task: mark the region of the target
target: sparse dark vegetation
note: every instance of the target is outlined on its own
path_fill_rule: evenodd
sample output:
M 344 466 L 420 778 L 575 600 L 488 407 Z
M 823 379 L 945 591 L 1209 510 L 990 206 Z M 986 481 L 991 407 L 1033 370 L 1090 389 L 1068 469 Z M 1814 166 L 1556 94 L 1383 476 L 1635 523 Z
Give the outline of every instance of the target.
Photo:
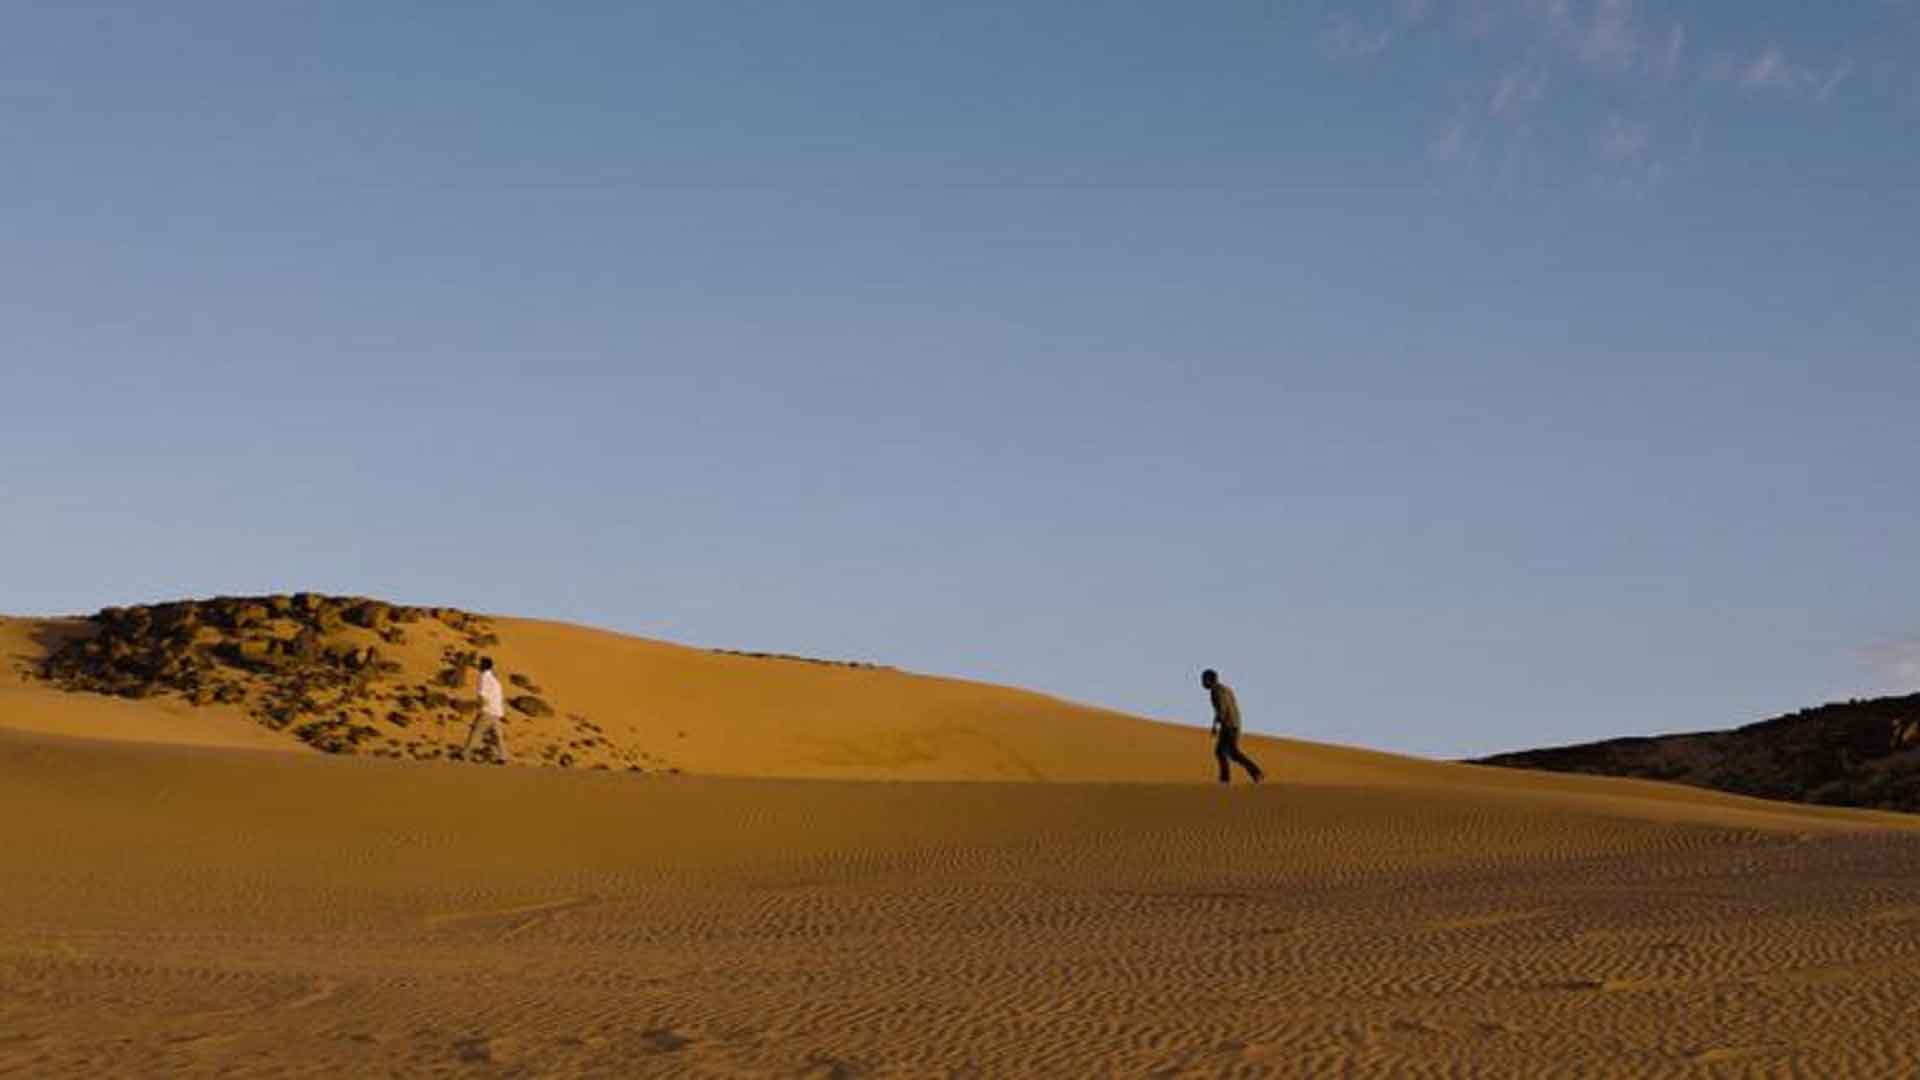
M 1824 705 L 1727 731 L 1623 739 L 1495 755 L 1479 760 L 1481 764 L 1670 781 L 1772 799 L 1920 813 L 1920 694 Z
M 773 652 L 733 650 L 729 649 L 709 649 L 713 654 L 764 660 L 801 663 L 864 670 L 894 670 L 888 666 L 864 661 L 836 660 Z
M 520 695 L 509 699 L 507 703 L 512 709 L 532 717 L 544 717 L 553 715 L 554 710 L 544 699 L 529 695 Z

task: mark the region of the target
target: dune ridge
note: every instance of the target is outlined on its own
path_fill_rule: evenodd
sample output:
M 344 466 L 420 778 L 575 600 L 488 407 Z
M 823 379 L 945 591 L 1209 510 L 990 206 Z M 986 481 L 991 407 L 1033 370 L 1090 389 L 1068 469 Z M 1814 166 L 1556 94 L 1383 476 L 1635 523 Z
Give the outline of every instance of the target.
M 19 706 L 0 715 L 0 726 L 47 732 L 247 746 L 306 746 L 333 753 L 444 761 L 463 743 L 472 715 L 471 662 L 485 652 L 511 682 L 507 738 L 516 763 L 580 769 L 854 779 L 1204 782 L 1214 770 L 1205 729 L 1173 725 L 1012 688 L 906 672 L 875 664 L 696 648 L 555 622 L 475 614 L 450 608 L 396 605 L 365 598 L 291 594 L 116 608 L 74 620 L 0 618 L 0 686 Z M 1317 746 L 1318 771 L 1357 780 L 1409 767 L 1408 758 Z M 1280 759 L 1312 745 L 1249 735 L 1248 751 Z M 104 693 L 115 705 L 96 714 L 118 718 L 89 731 L 83 721 Z

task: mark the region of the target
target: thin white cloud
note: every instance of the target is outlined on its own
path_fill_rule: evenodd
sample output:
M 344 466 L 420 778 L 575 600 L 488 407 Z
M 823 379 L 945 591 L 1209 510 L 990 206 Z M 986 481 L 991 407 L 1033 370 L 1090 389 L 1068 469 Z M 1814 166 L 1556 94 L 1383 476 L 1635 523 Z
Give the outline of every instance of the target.
M 1853 62 L 1842 60 L 1830 71 L 1823 71 L 1789 60 L 1785 50 L 1776 44 L 1768 44 L 1754 59 L 1744 62 L 1722 60 L 1709 71 L 1709 79 L 1734 79 L 1742 90 L 1778 90 L 1792 94 L 1804 94 L 1822 102 L 1834 99 L 1834 91 L 1853 74 Z
M 1641 36 L 1635 23 L 1631 0 L 1598 0 L 1586 27 L 1577 29 L 1575 40 L 1579 54 L 1590 65 L 1618 70 L 1633 66 L 1639 55 Z
M 1822 103 L 1831 100 L 1840 86 L 1852 74 L 1852 62 L 1842 60 L 1827 73 L 1793 62 L 1778 44 L 1769 44 L 1750 60 L 1740 61 L 1721 56 L 1707 71 L 1708 81 L 1732 81 L 1745 92 L 1775 92 L 1799 96 L 1809 96 Z
M 1745 89 L 1793 89 L 1803 81 L 1804 72 L 1788 62 L 1781 48 L 1771 45 L 1752 61 L 1740 70 L 1738 84 Z
M 1509 10 L 1559 51 L 1569 54 L 1589 69 L 1616 71 L 1634 67 L 1643 57 L 1645 35 L 1635 14 L 1633 0 L 1592 0 L 1583 4 L 1570 0 L 1507 0 Z M 1488 26 L 1497 21 L 1496 6 L 1483 1 L 1474 11 L 1477 21 Z
M 1830 101 L 1839 87 L 1851 73 L 1852 69 L 1851 63 L 1843 62 L 1826 78 L 1815 92 L 1814 97 L 1821 102 Z
M 1686 31 L 1683 25 L 1676 23 L 1669 33 L 1661 64 L 1662 78 L 1671 82 L 1680 67 L 1686 43 Z
M 1320 36 L 1319 42 L 1322 53 L 1334 59 L 1346 60 L 1370 57 L 1385 51 L 1392 43 L 1395 29 L 1391 24 L 1369 28 L 1346 16 L 1337 16 Z
M 1883 682 L 1883 689 L 1901 693 L 1920 691 L 1920 636 L 1883 642 L 1867 649 L 1867 661 Z
M 1329 3 L 1320 49 L 1342 59 L 1373 58 L 1426 44 L 1468 46 L 1465 58 L 1487 66 L 1451 71 L 1431 119 L 1427 157 L 1484 177 L 1500 177 L 1515 159 L 1526 158 L 1525 176 L 1576 171 L 1592 182 L 1645 190 L 1700 162 L 1705 154 L 1703 115 L 1733 102 L 1702 97 L 1699 88 L 1713 85 L 1738 96 L 1749 109 L 1834 101 L 1853 92 L 1912 97 L 1920 106 L 1920 65 L 1877 63 L 1869 52 L 1815 54 L 1801 39 L 1750 38 L 1734 25 L 1717 28 L 1688 14 L 1692 8 L 1675 0 L 1369 0 Z M 1920 13 L 1920 0 L 1878 0 L 1894 13 Z M 1381 64 L 1405 77 L 1428 67 Z
M 1525 113 L 1544 98 L 1548 80 L 1548 73 L 1544 66 L 1532 62 L 1503 74 L 1496 82 L 1489 97 L 1488 108 L 1492 116 L 1501 117 Z
M 1391 16 L 1381 18 L 1379 22 L 1363 21 L 1343 13 L 1333 16 L 1319 38 L 1320 51 L 1331 58 L 1341 60 L 1362 59 L 1380 54 L 1392 46 L 1400 32 L 1417 26 L 1426 20 L 1431 11 L 1433 0 L 1397 0 Z
M 1612 114 L 1596 139 L 1596 150 L 1604 161 L 1617 164 L 1639 164 L 1647 155 L 1652 142 L 1652 134 L 1648 125 L 1630 121 L 1616 114 Z
M 1463 108 L 1457 110 L 1435 135 L 1429 146 L 1430 157 L 1443 164 L 1456 165 L 1470 162 L 1475 154 L 1471 139 L 1472 116 L 1469 110 Z

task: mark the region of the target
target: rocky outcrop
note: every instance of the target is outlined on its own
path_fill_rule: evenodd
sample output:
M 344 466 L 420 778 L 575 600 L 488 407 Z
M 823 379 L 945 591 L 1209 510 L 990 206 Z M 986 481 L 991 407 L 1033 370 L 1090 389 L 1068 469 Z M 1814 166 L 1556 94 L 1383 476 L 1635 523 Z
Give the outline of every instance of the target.
M 237 706 L 262 725 L 287 733 L 322 751 L 430 759 L 450 756 L 463 741 L 477 706 L 471 687 L 481 652 L 500 642 L 493 622 L 485 617 L 451 608 L 403 606 L 366 598 L 302 593 L 263 597 L 224 598 L 105 609 L 90 618 L 82 632 L 63 637 L 32 674 L 63 689 L 139 698 L 173 695 L 193 705 Z M 564 720 L 530 672 L 512 672 L 510 678 L 517 691 L 507 723 L 519 757 L 563 767 L 644 769 L 668 767 L 656 756 L 609 740 L 600 725 L 571 712 Z
M 1771 799 L 1916 812 L 1920 812 L 1920 694 L 1825 705 L 1727 731 L 1623 739 L 1495 755 L 1479 760 L 1482 764 L 1671 781 Z

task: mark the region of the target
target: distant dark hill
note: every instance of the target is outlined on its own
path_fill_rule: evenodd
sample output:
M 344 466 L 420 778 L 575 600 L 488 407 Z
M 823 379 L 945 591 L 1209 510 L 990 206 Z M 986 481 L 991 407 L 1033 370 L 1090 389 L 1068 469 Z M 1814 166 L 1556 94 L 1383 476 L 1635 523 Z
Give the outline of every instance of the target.
M 1478 764 L 1668 781 L 1765 798 L 1832 805 L 1920 812 L 1920 694 L 1824 705 L 1727 731 L 1623 738 L 1585 744 L 1500 754 L 1477 760 Z

